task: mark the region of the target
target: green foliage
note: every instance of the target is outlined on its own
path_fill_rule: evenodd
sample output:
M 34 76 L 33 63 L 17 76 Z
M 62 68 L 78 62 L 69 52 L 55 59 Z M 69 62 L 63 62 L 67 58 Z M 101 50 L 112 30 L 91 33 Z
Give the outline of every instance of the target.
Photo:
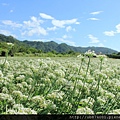
M 110 58 L 120 59 L 120 55 L 118 54 L 108 54 L 107 56 Z
M 100 54 L 98 53 L 106 54 L 110 54 L 114 53 L 117 54 L 117 51 L 107 48 L 101 47 L 78 47 L 70 46 L 64 43 L 59 44 L 53 41 L 48 42 L 36 41 L 30 41 L 24 40 L 26 41 L 20 41 L 11 36 L 7 36 L 0 34 L 0 54 L 1 56 L 5 56 L 8 53 L 9 56 L 20 55 L 26 56 L 26 55 L 28 56 L 32 54 L 32 56 L 49 56 L 47 57 L 51 56 L 53 57 L 60 56 L 58 57 L 65 56 L 75 56 L 79 54 L 80 53 L 84 53 L 89 50 L 95 51 L 95 53 Z M 12 42 L 13 46 L 7 44 Z M 116 55 L 113 56 L 116 58 Z M 120 54 L 119 52 L 118 54 Z
M 78 47 L 70 46 L 64 43 L 58 44 L 57 43 L 52 41 L 48 42 L 34 41 L 29 41 L 26 40 L 22 42 L 30 46 L 43 51 L 44 52 L 57 51 L 55 52 L 62 53 L 66 53 L 70 51 L 78 52 L 83 53 L 84 53 L 89 50 L 95 51 L 95 53 L 100 54 L 98 53 L 107 54 L 117 53 L 118 52 L 114 50 L 109 48 L 101 47 Z

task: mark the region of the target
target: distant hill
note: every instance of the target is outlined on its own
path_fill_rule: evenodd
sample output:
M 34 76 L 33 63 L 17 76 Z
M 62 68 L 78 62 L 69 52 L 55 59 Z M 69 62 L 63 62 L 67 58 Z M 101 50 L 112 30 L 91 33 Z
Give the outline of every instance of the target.
M 107 54 L 118 53 L 118 51 L 108 48 L 104 47 L 77 47 L 68 45 L 65 43 L 63 43 L 59 44 L 53 41 L 48 42 L 34 41 L 30 41 L 26 40 L 22 41 L 18 40 L 15 38 L 11 36 L 6 36 L 2 34 L 0 34 L 0 43 L 13 43 L 17 46 L 15 47 L 20 49 L 16 51 L 22 52 L 31 50 L 35 52 L 35 49 L 40 50 L 44 52 L 48 52 L 53 51 L 60 53 L 65 53 L 71 51 L 85 53 L 86 51 L 90 49 L 90 50 L 94 50 L 96 52 L 94 53 L 98 53 L 102 52 L 103 54 Z
M 68 45 L 65 43 L 63 43 L 59 44 L 53 41 L 47 42 L 33 41 L 28 41 L 26 40 L 22 42 L 30 46 L 40 50 L 45 51 L 43 52 L 55 51 L 59 53 L 62 53 L 71 51 L 84 53 L 88 50 L 94 50 L 96 54 L 97 53 L 101 53 L 100 52 L 104 54 L 108 54 L 117 53 L 118 51 L 108 48 L 104 47 L 76 47 Z
M 18 40 L 12 36 L 6 36 L 2 34 L 0 34 L 0 42 L 12 43 L 17 45 L 22 46 L 28 47 L 28 45 L 23 43 L 24 42 L 22 42 Z

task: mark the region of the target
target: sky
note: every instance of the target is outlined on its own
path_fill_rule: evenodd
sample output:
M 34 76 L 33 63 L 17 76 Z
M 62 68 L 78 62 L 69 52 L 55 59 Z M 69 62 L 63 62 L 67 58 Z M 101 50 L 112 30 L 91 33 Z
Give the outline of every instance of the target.
M 77 46 L 86 47 L 90 46 L 101 47 L 105 47 L 120 51 L 120 0 L 33 0 L 0 0 L 0 34 L 3 34 L 8 36 L 10 35 L 21 41 L 25 40 L 34 41 L 44 41 L 42 42 L 54 41 L 60 44 L 61 43 L 65 43 L 72 46 Z

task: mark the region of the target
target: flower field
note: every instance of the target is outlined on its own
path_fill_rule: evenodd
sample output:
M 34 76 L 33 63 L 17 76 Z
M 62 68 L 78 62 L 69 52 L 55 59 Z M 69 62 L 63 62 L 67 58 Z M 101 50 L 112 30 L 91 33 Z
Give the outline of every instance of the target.
M 11 58 L 5 59 L 1 58 L 0 63 L 0 114 L 120 114 L 120 60 L 105 58 L 101 55 L 98 56 L 98 58 L 92 58 L 92 56 L 87 57 L 81 56 L 76 57 L 60 58 Z

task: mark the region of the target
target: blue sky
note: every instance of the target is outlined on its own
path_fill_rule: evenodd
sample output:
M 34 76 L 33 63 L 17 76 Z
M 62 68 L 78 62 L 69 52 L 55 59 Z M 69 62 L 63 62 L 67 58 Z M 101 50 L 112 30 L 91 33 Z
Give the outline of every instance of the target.
M 58 43 L 67 43 L 68 45 L 75 46 L 80 46 L 84 47 L 89 46 L 106 47 L 114 49 L 120 51 L 120 0 L 34 0 L 36 1 L 30 0 L 0 0 L 0 34 L 8 35 L 12 35 L 13 36 L 19 40 L 41 41 L 45 42 L 50 41 L 54 41 Z

